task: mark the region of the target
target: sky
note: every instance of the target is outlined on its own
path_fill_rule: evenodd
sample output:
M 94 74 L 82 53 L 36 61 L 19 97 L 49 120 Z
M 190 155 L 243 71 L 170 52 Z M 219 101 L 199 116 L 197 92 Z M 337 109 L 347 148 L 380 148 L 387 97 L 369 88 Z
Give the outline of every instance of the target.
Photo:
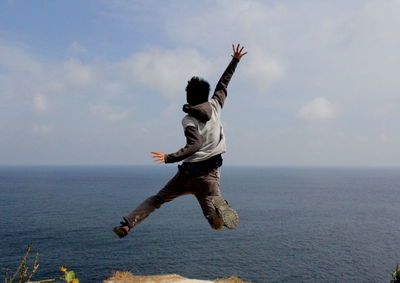
M 50 0 L 27 1 L 1 0 L 0 5 L 0 165 L 138 165 L 151 164 L 150 151 L 173 153 L 186 144 L 180 120 L 186 115 L 181 109 L 185 101 L 185 85 L 192 76 L 201 76 L 211 83 L 212 90 L 231 59 L 233 42 L 242 44 L 248 53 L 240 62 L 228 88 L 228 96 L 222 115 L 228 150 L 224 157 L 225 165 L 284 166 L 400 166 L 400 78 L 400 0 L 318 0 L 296 1 L 244 0 L 127 1 L 121 0 L 54 1 Z

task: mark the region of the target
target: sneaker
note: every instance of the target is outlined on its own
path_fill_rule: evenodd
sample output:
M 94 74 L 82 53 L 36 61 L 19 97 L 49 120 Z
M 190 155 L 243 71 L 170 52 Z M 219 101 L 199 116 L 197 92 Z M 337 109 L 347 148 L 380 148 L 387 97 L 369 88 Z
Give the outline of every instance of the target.
M 239 217 L 236 211 L 229 207 L 228 202 L 221 197 L 217 196 L 212 199 L 212 202 L 218 214 L 221 216 L 224 223 L 224 226 L 230 229 L 234 229 L 238 225 L 239 219 Z

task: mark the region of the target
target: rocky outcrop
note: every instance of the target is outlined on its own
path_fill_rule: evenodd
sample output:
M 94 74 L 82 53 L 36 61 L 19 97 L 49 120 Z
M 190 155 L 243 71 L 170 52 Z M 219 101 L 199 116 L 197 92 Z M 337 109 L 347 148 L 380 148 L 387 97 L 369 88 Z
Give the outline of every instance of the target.
M 149 276 L 137 276 L 132 274 L 128 272 L 116 272 L 112 277 L 108 279 L 103 281 L 103 283 L 247 283 L 236 277 L 232 277 L 225 279 L 216 279 L 211 281 L 209 280 L 199 280 L 186 278 L 176 274 L 161 275 Z

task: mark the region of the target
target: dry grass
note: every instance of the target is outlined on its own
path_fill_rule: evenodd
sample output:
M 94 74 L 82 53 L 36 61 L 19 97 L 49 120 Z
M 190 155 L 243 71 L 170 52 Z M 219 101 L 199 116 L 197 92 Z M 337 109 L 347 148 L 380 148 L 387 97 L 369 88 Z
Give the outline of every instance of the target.
M 129 272 L 115 272 L 113 276 L 110 278 L 104 281 L 104 283 L 171 283 L 178 282 L 185 279 L 184 277 L 174 274 L 165 275 L 147 276 L 135 276 Z
M 216 283 L 252 283 L 250 282 L 246 282 L 235 276 L 232 276 L 232 277 L 225 279 L 217 279 L 213 281 Z
M 115 272 L 113 276 L 102 283 L 194 283 L 198 282 L 199 283 L 204 282 L 227 283 L 247 283 L 238 278 L 233 276 L 229 278 L 225 279 L 217 279 L 213 281 L 199 280 L 188 279 L 176 274 L 163 275 L 149 276 L 136 276 L 128 272 Z

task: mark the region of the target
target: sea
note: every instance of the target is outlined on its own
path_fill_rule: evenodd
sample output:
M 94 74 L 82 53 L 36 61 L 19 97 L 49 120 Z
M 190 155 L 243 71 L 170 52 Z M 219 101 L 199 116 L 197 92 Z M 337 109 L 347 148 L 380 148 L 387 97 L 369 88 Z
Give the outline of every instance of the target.
M 0 281 L 5 271 L 15 271 L 28 245 L 33 244 L 27 264 L 31 264 L 37 252 L 40 266 L 33 279 L 42 280 L 61 276 L 59 267 L 63 265 L 74 271 L 81 282 L 101 282 L 117 271 L 129 271 L 136 275 L 177 274 L 191 278 L 207 280 L 237 276 L 245 281 L 257 283 L 280 282 L 389 282 L 393 271 L 400 260 L 400 168 L 290 167 L 244 167 L 222 166 L 220 185 L 223 195 L 241 216 L 237 229 L 211 230 L 194 196 L 184 196 L 163 205 L 121 240 L 111 230 L 128 213 L 148 197 L 158 192 L 177 171 L 176 165 L 164 166 L 0 166 Z

